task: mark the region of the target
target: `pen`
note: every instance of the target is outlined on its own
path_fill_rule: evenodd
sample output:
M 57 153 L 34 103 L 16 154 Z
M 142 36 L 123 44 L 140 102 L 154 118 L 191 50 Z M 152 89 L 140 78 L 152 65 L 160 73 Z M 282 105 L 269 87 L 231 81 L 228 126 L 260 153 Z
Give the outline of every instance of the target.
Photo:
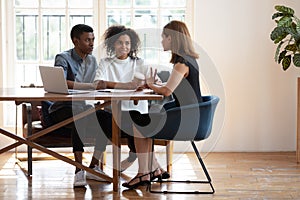
M 110 93 L 112 91 L 106 90 L 99 90 L 96 92 L 105 92 Z

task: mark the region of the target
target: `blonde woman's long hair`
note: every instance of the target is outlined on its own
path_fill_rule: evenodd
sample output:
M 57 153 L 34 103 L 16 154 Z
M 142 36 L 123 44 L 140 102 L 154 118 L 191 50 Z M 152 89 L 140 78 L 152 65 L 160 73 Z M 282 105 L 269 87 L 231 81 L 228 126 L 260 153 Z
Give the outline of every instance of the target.
M 184 23 L 180 21 L 173 20 L 164 26 L 163 31 L 162 33 L 166 36 L 171 36 L 171 46 L 172 56 L 170 62 L 171 63 L 175 64 L 176 57 L 179 55 L 179 56 L 183 56 L 185 55 L 190 56 L 196 59 L 199 58 L 199 54 L 195 51 L 191 37 L 188 29 L 185 23 Z

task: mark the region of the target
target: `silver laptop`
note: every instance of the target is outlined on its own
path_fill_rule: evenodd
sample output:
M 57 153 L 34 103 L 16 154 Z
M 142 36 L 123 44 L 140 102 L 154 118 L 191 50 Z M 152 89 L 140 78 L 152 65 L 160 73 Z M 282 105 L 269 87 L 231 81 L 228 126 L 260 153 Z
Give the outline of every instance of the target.
M 45 91 L 51 93 L 70 94 L 77 94 L 88 93 L 91 91 L 84 90 L 80 90 L 68 89 L 66 80 L 64 76 L 64 71 L 62 67 L 44 66 L 39 66 L 40 73 L 44 88 Z

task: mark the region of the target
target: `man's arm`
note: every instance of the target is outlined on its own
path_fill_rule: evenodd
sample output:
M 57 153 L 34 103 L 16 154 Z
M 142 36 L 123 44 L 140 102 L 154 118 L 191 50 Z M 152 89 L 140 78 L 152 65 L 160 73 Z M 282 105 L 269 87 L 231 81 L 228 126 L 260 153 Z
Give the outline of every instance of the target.
M 107 88 L 106 83 L 107 82 L 100 80 L 102 81 L 98 81 L 93 83 L 83 83 L 71 81 L 67 80 L 67 82 L 68 88 L 72 89 L 87 90 L 91 90 L 102 89 Z
M 62 54 L 57 54 L 55 58 L 55 62 L 54 65 L 62 67 L 64 70 L 64 75 L 67 80 L 67 85 L 69 89 L 89 90 L 101 89 L 106 88 L 106 85 L 104 81 L 99 81 L 96 83 L 85 83 L 77 82 L 73 81 L 74 77 L 72 72 L 68 72 L 69 68 L 68 55 L 61 53 Z
M 67 80 L 67 82 L 68 88 L 72 89 L 87 90 L 95 90 L 108 88 L 113 89 L 136 89 L 137 87 L 137 86 L 136 82 L 131 82 L 123 83 L 107 81 L 100 80 L 96 81 L 93 83 L 83 83 L 71 81 Z

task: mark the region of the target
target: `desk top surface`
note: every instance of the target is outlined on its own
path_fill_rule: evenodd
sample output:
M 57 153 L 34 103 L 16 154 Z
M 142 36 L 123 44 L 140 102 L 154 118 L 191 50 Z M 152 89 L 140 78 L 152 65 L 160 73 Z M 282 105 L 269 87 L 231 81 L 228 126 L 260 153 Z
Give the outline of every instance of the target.
M 115 93 L 114 90 L 108 92 L 104 92 L 92 91 L 88 93 L 80 94 L 75 94 L 69 95 L 63 94 L 49 93 L 45 92 L 43 88 L 0 88 L 0 101 L 41 101 L 45 100 L 54 101 L 72 101 L 95 100 L 161 100 L 164 96 L 156 94 L 152 94 L 147 90 L 142 91 L 138 91 L 132 92 L 134 91 L 121 92 L 117 89 Z

